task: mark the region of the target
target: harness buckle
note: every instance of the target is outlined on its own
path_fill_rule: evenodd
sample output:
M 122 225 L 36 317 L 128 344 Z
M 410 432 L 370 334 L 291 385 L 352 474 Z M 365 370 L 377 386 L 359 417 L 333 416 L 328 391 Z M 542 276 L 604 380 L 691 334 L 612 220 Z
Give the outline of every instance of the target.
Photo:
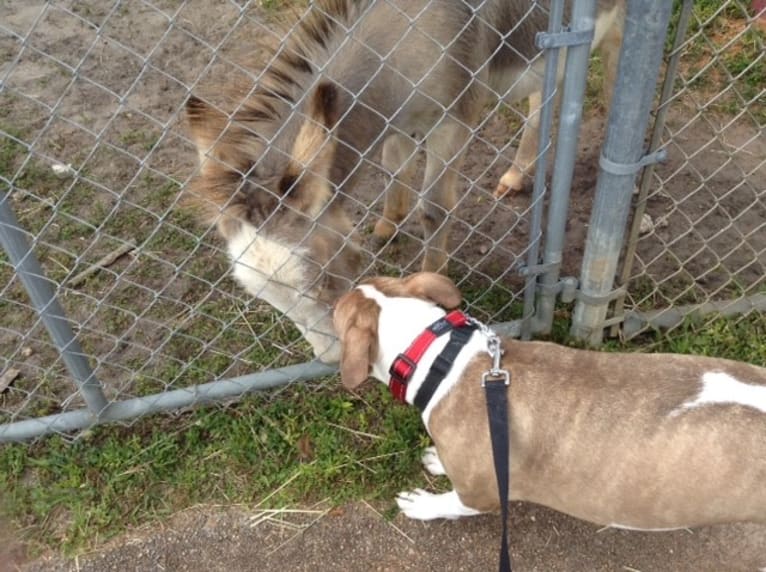
M 389 370 L 389 375 L 397 381 L 406 385 L 413 374 L 417 366 L 414 361 L 404 354 L 400 353 L 392 363 Z M 403 371 L 400 364 L 404 364 L 405 368 Z

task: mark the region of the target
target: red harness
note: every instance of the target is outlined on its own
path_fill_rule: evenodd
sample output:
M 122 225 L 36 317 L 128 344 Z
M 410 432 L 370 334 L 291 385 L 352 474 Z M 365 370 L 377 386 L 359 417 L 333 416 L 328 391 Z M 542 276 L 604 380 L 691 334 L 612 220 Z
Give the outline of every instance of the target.
M 406 395 L 407 385 L 415 371 L 418 363 L 432 343 L 440 336 L 452 330 L 469 324 L 468 317 L 459 310 L 453 310 L 426 328 L 412 343 L 405 352 L 398 355 L 393 362 L 389 371 L 390 376 L 389 388 L 394 398 L 402 402 L 406 402 Z

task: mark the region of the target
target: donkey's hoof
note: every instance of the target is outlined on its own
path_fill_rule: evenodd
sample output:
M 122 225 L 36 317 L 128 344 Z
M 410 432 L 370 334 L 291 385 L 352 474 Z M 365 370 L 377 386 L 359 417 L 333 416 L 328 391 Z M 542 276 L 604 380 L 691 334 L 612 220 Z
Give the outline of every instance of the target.
M 387 241 L 395 235 L 397 231 L 397 225 L 393 222 L 389 220 L 384 218 L 380 218 L 376 223 L 374 227 L 373 234 L 377 237 Z
M 501 198 L 510 192 L 516 193 L 522 191 L 524 187 L 524 177 L 522 172 L 516 168 L 514 166 L 502 176 L 498 184 L 494 193 L 495 198 L 499 199 Z

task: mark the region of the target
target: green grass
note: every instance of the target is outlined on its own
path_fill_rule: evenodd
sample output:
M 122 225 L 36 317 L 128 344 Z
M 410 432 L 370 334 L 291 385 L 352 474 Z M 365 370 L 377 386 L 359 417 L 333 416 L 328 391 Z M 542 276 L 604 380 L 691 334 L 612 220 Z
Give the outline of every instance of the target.
M 315 384 L 296 386 L 275 397 L 253 395 L 224 410 L 215 407 L 175 416 L 157 416 L 137 422 L 133 427 L 101 426 L 73 444 L 57 436 L 33 445 L 7 445 L 0 452 L 0 489 L 4 491 L 5 509 L 14 521 L 27 529 L 27 539 L 34 546 L 61 547 L 65 553 L 74 553 L 126 529 L 198 503 L 254 503 L 279 489 L 269 500 L 269 506 L 279 506 L 308 500 L 330 498 L 336 503 L 355 498 L 390 498 L 397 490 L 417 483 L 417 455 L 426 442 L 416 410 L 392 404 L 383 385 L 372 386 L 362 400 L 331 385 L 317 390 Z
M 681 58 L 680 73 L 689 83 L 699 101 L 709 100 L 708 109 L 731 116 L 740 112 L 744 104 L 748 104 L 750 115 L 759 127 L 766 125 L 766 96 L 762 91 L 766 81 L 766 59 L 763 55 L 766 42 L 766 32 L 753 25 L 746 29 L 748 13 L 744 10 L 750 3 L 737 3 L 724 0 L 698 0 L 694 5 L 688 33 L 689 41 Z M 671 28 L 673 34 L 680 12 L 680 3 L 677 0 Z M 724 91 L 724 96 L 715 97 Z
M 254 505 L 267 497 L 269 507 L 303 504 L 328 499 L 334 504 L 361 498 L 388 501 L 402 488 L 424 485 L 418 457 L 428 440 L 415 409 L 393 404 L 384 385 L 371 382 L 356 395 L 344 392 L 334 379 L 295 385 L 279 393 L 247 396 L 234 405 L 203 408 L 181 414 L 152 416 L 125 427 L 112 425 L 95 428 L 73 443 L 57 436 L 34 443 L 5 445 L 0 452 L 0 483 L 5 511 L 23 532 L 32 549 L 54 548 L 73 555 L 131 527 L 150 522 L 197 503 L 244 503 Z M 766 336 L 766 316 L 754 313 L 747 317 L 689 322 L 669 335 L 654 333 L 630 344 L 608 342 L 605 350 L 667 351 L 724 357 L 766 365 Z M 568 344 L 565 320 L 559 319 L 552 338 Z

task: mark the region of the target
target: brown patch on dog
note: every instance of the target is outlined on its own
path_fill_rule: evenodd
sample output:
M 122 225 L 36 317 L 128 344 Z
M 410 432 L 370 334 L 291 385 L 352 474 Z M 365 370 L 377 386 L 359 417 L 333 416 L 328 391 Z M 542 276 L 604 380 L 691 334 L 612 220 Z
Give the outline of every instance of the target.
M 386 277 L 376 277 L 364 282 L 371 285 L 385 295 L 391 297 L 414 297 L 433 302 L 447 309 L 453 309 L 459 306 L 462 300 L 462 295 L 454 283 L 444 275 L 431 272 L 418 272 L 403 279 Z
M 368 378 L 371 365 L 376 359 L 378 352 L 378 323 L 380 308 L 375 301 L 366 297 L 359 289 L 355 289 L 340 298 L 336 304 L 333 316 L 333 323 L 341 342 L 341 359 L 340 363 L 341 379 L 344 386 L 349 389 L 354 389 Z

